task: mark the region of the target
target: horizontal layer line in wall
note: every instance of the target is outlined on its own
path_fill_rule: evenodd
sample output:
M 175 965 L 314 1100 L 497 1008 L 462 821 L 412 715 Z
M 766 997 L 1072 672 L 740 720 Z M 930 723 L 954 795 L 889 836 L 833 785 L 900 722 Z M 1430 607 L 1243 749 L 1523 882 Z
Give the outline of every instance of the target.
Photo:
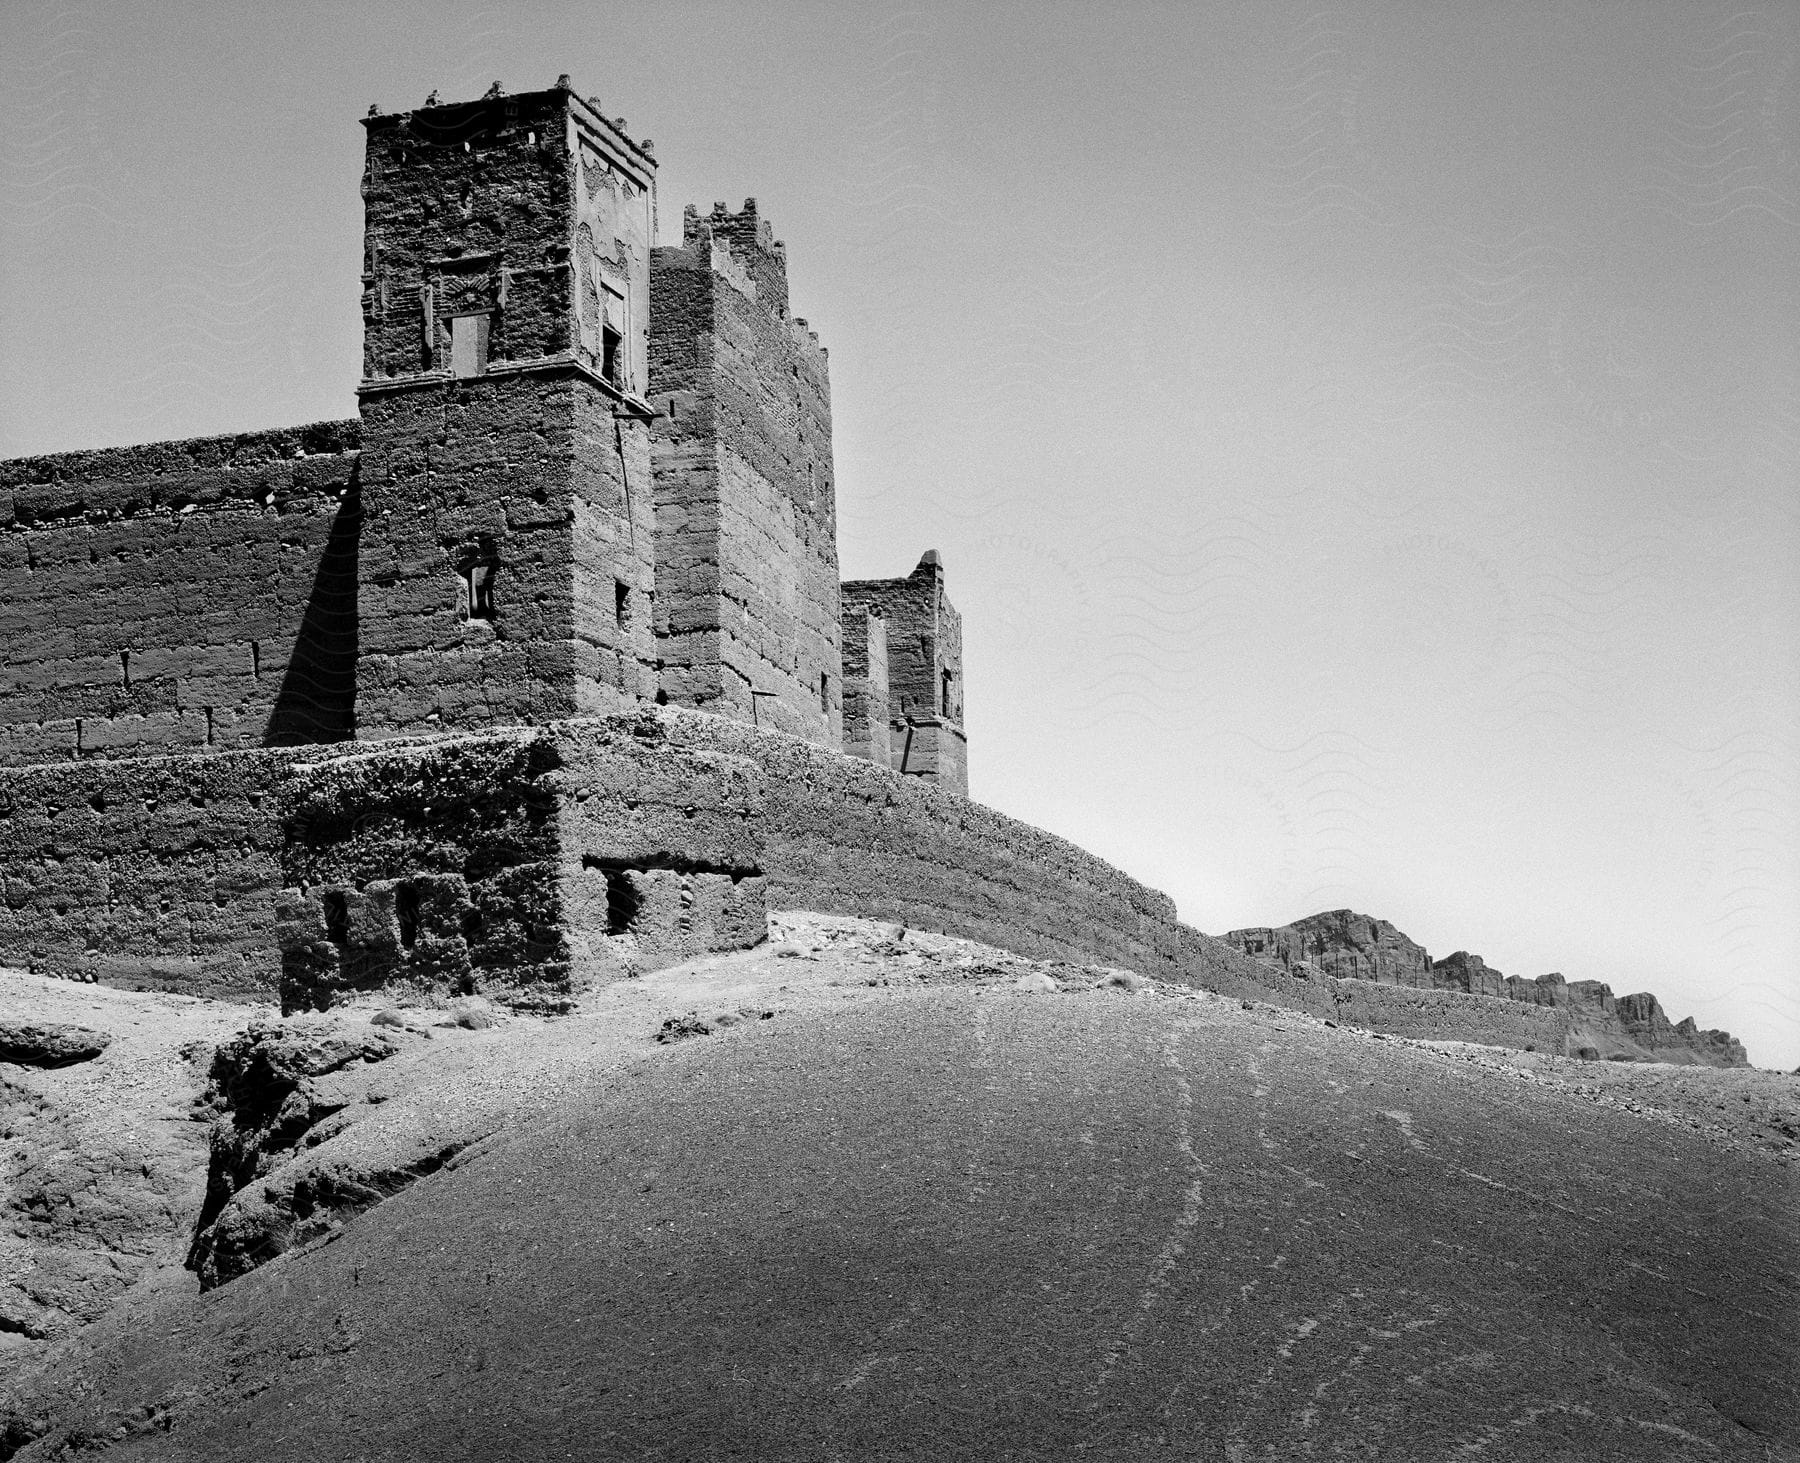
M 656 870 L 691 875 L 717 875 L 730 877 L 734 883 L 750 877 L 762 877 L 765 871 L 754 865 L 733 866 L 685 856 L 670 851 L 629 857 L 611 857 L 588 854 L 581 855 L 582 868 L 604 872 L 619 872 Z

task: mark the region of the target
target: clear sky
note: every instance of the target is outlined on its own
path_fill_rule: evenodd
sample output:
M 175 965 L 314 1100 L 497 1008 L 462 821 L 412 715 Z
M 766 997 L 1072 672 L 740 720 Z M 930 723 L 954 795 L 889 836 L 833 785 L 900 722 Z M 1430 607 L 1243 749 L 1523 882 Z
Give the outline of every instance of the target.
M 1508 973 L 1602 979 L 1742 1036 L 1759 1066 L 1800 1063 L 1800 6 L 1731 3 L 791 5 L 203 0 L 0 0 L 0 456 L 352 416 L 358 367 L 361 114 L 550 82 L 562 71 L 657 145 L 663 236 L 677 236 L 682 205 L 756 196 L 789 248 L 794 304 L 831 347 L 844 574 L 897 575 L 938 547 L 964 619 L 973 794 L 1074 839 L 1175 897 L 1186 919 L 1211 932 L 1346 906 L 1390 919 L 1437 954 L 1467 947 Z

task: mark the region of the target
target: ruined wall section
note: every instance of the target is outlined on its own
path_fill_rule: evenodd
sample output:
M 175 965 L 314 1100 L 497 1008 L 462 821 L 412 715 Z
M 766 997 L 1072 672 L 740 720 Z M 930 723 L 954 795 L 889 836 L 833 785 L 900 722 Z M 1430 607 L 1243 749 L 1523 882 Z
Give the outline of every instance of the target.
M 718 206 L 706 219 L 689 209 L 681 248 L 657 249 L 653 265 L 652 396 L 659 413 L 656 425 L 659 543 L 658 627 L 665 697 L 835 747 L 841 744 L 843 692 L 827 353 L 803 321 L 788 318 L 784 253 L 749 199 L 739 215 Z
M 648 254 L 654 231 L 654 160 L 613 125 L 561 86 L 543 92 L 367 119 L 364 432 L 365 512 L 371 546 L 361 571 L 360 735 L 386 737 L 445 728 L 529 723 L 631 705 L 654 689 L 654 519 L 642 383 L 647 372 Z
M 509 732 L 374 750 L 297 764 L 282 796 L 280 937 L 283 1009 L 323 1009 L 357 990 L 399 987 L 467 994 L 478 989 L 553 1008 L 568 997 L 569 955 L 558 889 L 559 847 L 556 798 L 543 779 L 556 760 L 546 740 L 529 732 Z
M 359 423 L 352 421 L 0 462 L 0 636 L 7 648 L 0 674 L 0 765 L 339 740 L 352 734 L 354 719 L 359 513 Z
M 408 742 L 296 764 L 285 788 L 280 937 L 284 1007 L 320 1009 L 359 991 L 380 990 L 399 997 L 481 993 L 524 1009 L 563 1010 L 579 990 L 716 950 L 743 948 L 766 938 L 759 768 L 739 758 L 672 746 L 623 717 Z
M 910 575 L 897 579 L 850 581 L 841 586 L 844 615 L 877 614 L 885 621 L 892 767 L 908 776 L 918 776 L 967 795 L 967 739 L 963 725 L 964 707 L 961 618 L 945 593 L 943 564 L 935 549 L 926 553 Z

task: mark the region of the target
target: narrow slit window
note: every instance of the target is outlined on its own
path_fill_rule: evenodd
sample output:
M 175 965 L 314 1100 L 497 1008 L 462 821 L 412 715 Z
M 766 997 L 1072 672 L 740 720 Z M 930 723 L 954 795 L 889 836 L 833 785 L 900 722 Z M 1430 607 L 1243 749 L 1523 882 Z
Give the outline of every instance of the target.
M 952 687 L 953 673 L 949 670 L 944 670 L 941 675 L 941 713 L 947 717 L 951 715 L 952 699 Z
M 410 950 L 415 946 L 419 932 L 420 892 L 416 884 L 402 883 L 395 889 L 395 908 L 400 942 L 403 948 Z
M 496 619 L 495 582 L 499 566 L 491 562 L 478 562 L 468 566 L 467 575 L 470 620 L 491 620 Z
M 615 622 L 618 629 L 630 629 L 630 587 L 622 581 L 615 580 Z
M 342 891 L 331 890 L 324 893 L 321 900 L 323 916 L 328 939 L 341 949 L 348 943 L 348 912 L 346 896 Z
M 819 685 L 818 690 L 820 707 L 822 712 L 829 714 L 830 708 L 830 696 L 829 673 L 821 670 L 819 677 Z
M 474 377 L 484 374 L 487 368 L 489 341 L 489 317 L 485 314 L 454 317 L 450 322 L 452 375 L 458 378 Z

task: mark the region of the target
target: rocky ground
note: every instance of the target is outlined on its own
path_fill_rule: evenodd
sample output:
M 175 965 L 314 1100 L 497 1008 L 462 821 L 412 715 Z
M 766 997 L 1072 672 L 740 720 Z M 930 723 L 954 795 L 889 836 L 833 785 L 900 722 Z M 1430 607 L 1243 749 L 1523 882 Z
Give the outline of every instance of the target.
M 1253 1458 L 1800 1458 L 1800 1078 L 1756 1071 L 1613 1064 L 1374 1036 L 1292 1012 L 858 921 L 788 915 L 769 945 L 604 988 L 560 1020 L 513 1016 L 473 1000 L 397 1011 L 366 1007 L 282 1022 L 272 1013 L 8 974 L 0 978 L 0 1024 L 78 1027 L 112 1038 L 98 1054 L 55 1069 L 8 1064 L 0 1457 L 289 1458 L 1049 1456 Z

